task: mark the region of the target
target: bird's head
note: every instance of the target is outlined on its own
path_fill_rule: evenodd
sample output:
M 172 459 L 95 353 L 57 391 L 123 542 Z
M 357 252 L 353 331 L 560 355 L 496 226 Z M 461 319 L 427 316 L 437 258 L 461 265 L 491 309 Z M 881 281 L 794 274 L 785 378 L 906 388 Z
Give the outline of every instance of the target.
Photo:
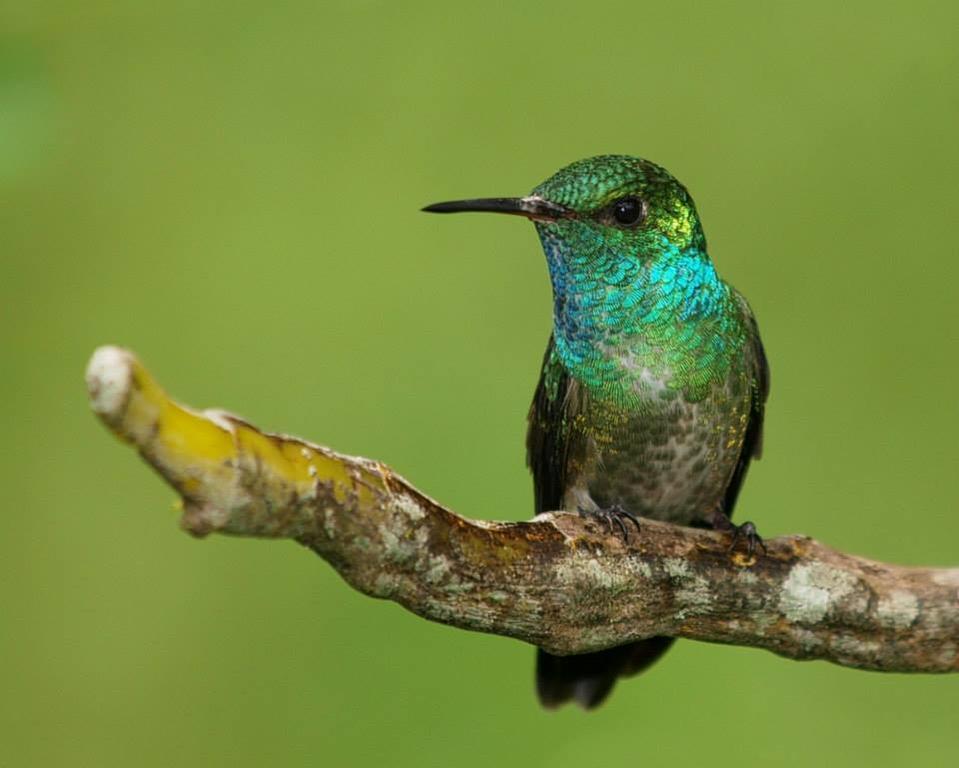
M 440 213 L 483 211 L 519 215 L 534 221 L 546 254 L 554 293 L 554 317 L 557 340 L 586 344 L 605 343 L 612 336 L 637 332 L 646 324 L 685 315 L 703 305 L 696 302 L 697 294 L 715 289 L 718 279 L 706 253 L 704 235 L 691 197 L 683 185 L 661 167 L 643 159 L 620 155 L 605 155 L 578 161 L 564 168 L 536 187 L 528 197 L 473 199 L 434 204 L 423 210 Z
M 684 251 L 691 246 L 705 250 L 702 231 L 692 198 L 683 185 L 663 168 L 643 159 L 621 155 L 605 155 L 578 161 L 562 169 L 535 188 L 529 196 L 520 198 L 488 198 L 453 201 L 426 206 L 425 211 L 441 213 L 476 211 L 504 213 L 523 216 L 535 222 L 549 257 L 576 260 L 585 270 L 600 269 L 611 261 L 625 261 L 640 265 L 655 258 L 665 250 Z

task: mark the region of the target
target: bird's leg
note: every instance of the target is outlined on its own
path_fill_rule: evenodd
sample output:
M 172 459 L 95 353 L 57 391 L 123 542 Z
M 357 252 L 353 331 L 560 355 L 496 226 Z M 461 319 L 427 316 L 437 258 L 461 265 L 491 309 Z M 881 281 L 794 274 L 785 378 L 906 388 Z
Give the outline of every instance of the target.
M 590 508 L 578 507 L 578 514 L 585 519 L 591 519 L 605 523 L 609 533 L 613 533 L 613 523 L 617 525 L 624 541 L 628 543 L 628 529 L 624 520 L 630 520 L 635 527 L 637 532 L 641 530 L 638 518 L 620 505 L 614 505 L 607 508 Z
M 733 550 L 740 539 L 744 539 L 746 543 L 746 548 L 748 555 L 752 556 L 758 546 L 762 548 L 764 555 L 768 551 L 762 538 L 758 533 L 754 524 L 750 520 L 739 525 L 732 523 L 725 513 L 717 509 L 711 514 L 710 521 L 714 529 L 718 531 L 732 533 L 729 549 Z

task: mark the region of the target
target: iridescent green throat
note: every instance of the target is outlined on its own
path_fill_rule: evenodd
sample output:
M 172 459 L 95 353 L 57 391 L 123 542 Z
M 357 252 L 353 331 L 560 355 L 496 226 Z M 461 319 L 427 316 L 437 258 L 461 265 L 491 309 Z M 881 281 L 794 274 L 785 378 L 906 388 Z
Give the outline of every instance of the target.
M 634 158 L 602 157 L 574 164 L 538 187 L 533 193 L 578 212 L 577 218 L 536 224 L 548 263 L 553 288 L 555 353 L 569 372 L 595 396 L 618 401 L 641 399 L 643 387 L 661 383 L 695 401 L 705 396 L 711 383 L 725 379 L 731 358 L 741 349 L 745 336 L 739 299 L 728 285 L 719 278 L 707 254 L 705 239 L 694 205 L 686 190 L 660 167 Z M 610 201 L 633 192 L 642 198 L 650 213 L 640 228 L 624 229 L 609 225 L 600 214 Z M 598 176 L 584 173 L 583 164 L 596 163 Z

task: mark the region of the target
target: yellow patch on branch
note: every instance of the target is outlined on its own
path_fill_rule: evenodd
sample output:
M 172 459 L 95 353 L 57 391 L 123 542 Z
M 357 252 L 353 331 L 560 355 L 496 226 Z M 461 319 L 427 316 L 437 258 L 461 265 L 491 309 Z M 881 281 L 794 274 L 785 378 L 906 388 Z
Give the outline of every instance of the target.
M 240 511 L 250 518 L 266 520 L 266 511 L 291 507 L 291 502 L 313 498 L 322 485 L 340 504 L 352 496 L 359 504 L 370 504 L 389 492 L 383 475 L 374 463 L 351 459 L 298 439 L 262 432 L 241 419 L 222 411 L 198 411 L 174 402 L 132 353 L 116 347 L 102 347 L 94 353 L 87 370 L 87 384 L 94 411 L 119 438 L 136 446 L 151 465 L 186 499 L 187 527 L 199 533 L 217 530 L 240 532 L 232 523 Z M 264 529 L 249 532 L 263 536 Z

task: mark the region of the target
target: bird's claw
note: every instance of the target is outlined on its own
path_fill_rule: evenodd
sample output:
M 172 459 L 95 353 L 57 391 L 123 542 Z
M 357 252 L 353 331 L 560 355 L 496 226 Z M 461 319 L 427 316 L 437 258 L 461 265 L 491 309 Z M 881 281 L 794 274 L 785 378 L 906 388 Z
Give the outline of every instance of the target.
M 728 548 L 731 551 L 735 548 L 740 539 L 745 539 L 747 553 L 751 558 L 755 552 L 757 545 L 761 548 L 764 554 L 768 554 L 766 545 L 752 522 L 747 521 L 739 525 L 732 525 L 732 535 L 730 544 Z
M 578 510 L 580 517 L 605 522 L 608 533 L 614 533 L 613 524 L 617 525 L 624 542 L 628 543 L 629 533 L 625 520 L 631 521 L 638 533 L 641 529 L 639 519 L 620 505 L 614 505 L 604 509 L 585 509 L 581 507 Z

